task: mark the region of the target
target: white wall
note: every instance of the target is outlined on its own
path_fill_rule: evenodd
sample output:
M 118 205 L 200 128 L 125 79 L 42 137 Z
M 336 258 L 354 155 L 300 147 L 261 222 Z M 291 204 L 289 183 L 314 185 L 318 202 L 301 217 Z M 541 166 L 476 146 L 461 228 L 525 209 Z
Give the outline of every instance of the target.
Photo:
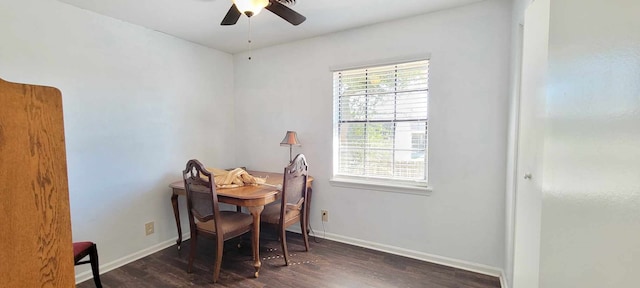
M 552 2 L 551 11 L 549 57 L 549 82 L 547 102 L 547 132 L 545 141 L 540 278 L 540 287 L 637 287 L 640 280 L 640 208 L 640 20 L 640 2 L 635 0 L 600 1 L 596 0 L 564 0 Z
M 147 249 L 170 244 L 177 234 L 169 199 L 170 191 L 167 186 L 170 182 L 181 179 L 180 170 L 189 158 L 194 158 L 223 167 L 235 164 L 233 138 L 234 134 L 233 65 L 232 56 L 143 28 L 85 11 L 53 0 L 0 0 L 0 77 L 8 81 L 42 84 L 56 87 L 62 90 L 65 127 L 73 236 L 73 240 L 92 240 L 98 243 L 101 265 L 108 266 L 123 257 L 144 253 Z M 155 220 L 155 234 L 144 237 L 144 223 Z M 89 267 L 80 267 L 78 271 L 86 271 Z M 182 226 L 188 228 L 185 216 Z
M 458 8 L 381 24 L 253 51 L 251 61 L 247 60 L 248 53 L 234 55 L 238 162 L 254 169 L 281 171 L 288 160 L 288 149 L 278 145 L 287 130 L 296 130 L 303 147 L 294 147 L 294 153 L 305 153 L 310 164 L 310 173 L 315 177 L 311 224 L 317 234 L 323 235 L 319 209 L 329 210 L 329 222 L 323 226 L 330 238 L 388 250 L 427 259 L 442 257 L 468 261 L 469 266 L 503 268 L 505 256 L 505 188 L 508 109 L 511 0 L 490 0 Z M 429 177 L 433 192 L 430 196 L 424 196 L 336 187 L 329 184 L 332 167 L 332 67 L 381 62 L 389 59 L 431 55 L 430 74 Z

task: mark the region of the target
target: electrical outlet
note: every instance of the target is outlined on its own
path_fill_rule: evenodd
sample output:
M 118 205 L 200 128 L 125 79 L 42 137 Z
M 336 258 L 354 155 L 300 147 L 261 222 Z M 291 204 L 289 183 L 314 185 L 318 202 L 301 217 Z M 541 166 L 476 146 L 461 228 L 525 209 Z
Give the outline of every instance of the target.
M 153 234 L 154 232 L 154 223 L 153 221 L 145 224 L 145 233 L 147 236 Z
M 328 222 L 328 211 L 326 210 L 321 210 L 322 222 Z

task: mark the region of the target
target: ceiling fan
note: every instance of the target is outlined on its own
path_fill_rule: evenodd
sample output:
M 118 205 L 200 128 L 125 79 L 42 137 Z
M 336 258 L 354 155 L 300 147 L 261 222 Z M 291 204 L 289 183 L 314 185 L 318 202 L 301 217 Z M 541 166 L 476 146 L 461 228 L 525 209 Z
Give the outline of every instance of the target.
M 306 20 L 306 17 L 296 12 L 285 5 L 286 4 L 290 5 L 295 4 L 296 0 L 232 0 L 233 4 L 225 16 L 220 25 L 232 25 L 236 24 L 242 14 L 244 14 L 248 17 L 251 17 L 259 13 L 263 8 L 268 10 L 294 25 L 298 25 L 302 23 Z

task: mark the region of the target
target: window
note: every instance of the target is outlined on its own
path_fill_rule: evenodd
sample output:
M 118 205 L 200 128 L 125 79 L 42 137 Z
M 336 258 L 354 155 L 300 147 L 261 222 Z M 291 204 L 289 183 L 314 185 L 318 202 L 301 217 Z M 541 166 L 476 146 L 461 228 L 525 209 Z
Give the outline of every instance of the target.
M 334 72 L 334 173 L 335 177 L 384 182 L 406 182 L 427 184 L 427 172 L 428 82 L 428 60 L 400 64 L 339 71 Z

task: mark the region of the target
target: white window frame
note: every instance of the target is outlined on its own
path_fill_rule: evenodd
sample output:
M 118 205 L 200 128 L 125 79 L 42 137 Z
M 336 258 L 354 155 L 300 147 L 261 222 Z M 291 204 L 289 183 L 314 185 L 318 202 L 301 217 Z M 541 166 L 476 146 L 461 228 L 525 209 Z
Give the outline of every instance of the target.
M 411 181 L 395 179 L 387 179 L 357 176 L 344 175 L 338 174 L 339 148 L 339 142 L 338 127 L 339 117 L 338 112 L 339 98 L 337 88 L 333 87 L 333 102 L 334 100 L 333 121 L 333 149 L 332 153 L 333 159 L 333 166 L 332 177 L 329 181 L 333 186 L 360 189 L 392 192 L 422 195 L 430 195 L 432 190 L 428 183 L 428 150 L 428 129 L 425 141 L 427 141 L 425 152 L 425 181 Z M 429 61 L 428 57 L 415 59 L 387 62 L 379 64 L 344 67 L 336 68 L 332 69 L 332 84 L 335 84 L 335 73 L 357 69 L 371 69 L 382 66 L 395 65 L 420 61 Z M 428 103 L 430 98 L 427 98 Z

